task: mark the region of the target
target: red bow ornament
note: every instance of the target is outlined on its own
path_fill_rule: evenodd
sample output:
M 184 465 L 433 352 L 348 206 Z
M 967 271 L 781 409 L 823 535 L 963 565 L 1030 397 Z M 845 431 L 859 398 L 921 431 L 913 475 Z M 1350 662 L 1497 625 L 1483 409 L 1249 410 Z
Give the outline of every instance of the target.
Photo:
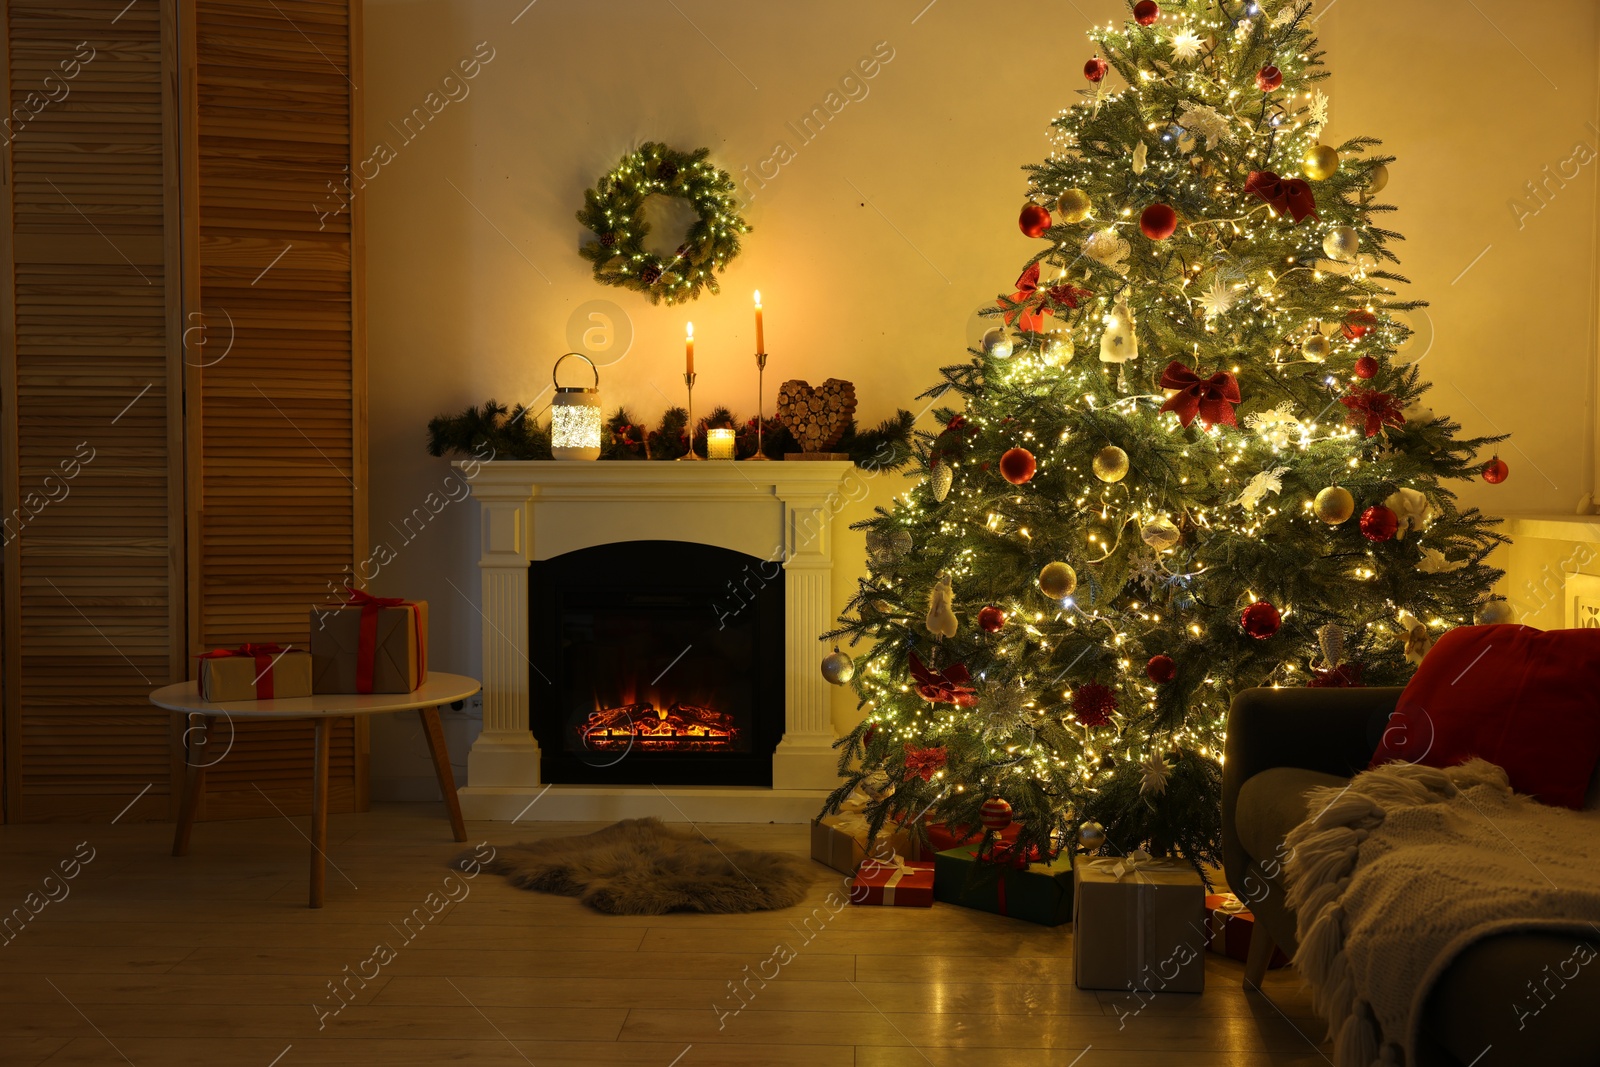
M 1232 426 L 1237 424 L 1233 406 L 1241 402 L 1242 397 L 1236 379 L 1229 372 L 1219 371 L 1207 378 L 1201 378 L 1181 362 L 1172 361 L 1163 373 L 1160 382 L 1162 388 L 1177 390 L 1161 407 L 1162 412 L 1170 411 L 1177 414 L 1182 425 L 1187 428 L 1198 415 L 1208 428 L 1220 423 Z
M 964 665 L 956 664 L 942 672 L 931 669 L 913 652 L 910 657 L 910 667 L 920 695 L 931 702 L 952 704 L 969 708 L 977 703 L 976 690 L 971 684 L 970 674 Z
M 1308 217 L 1316 218 L 1315 200 L 1310 185 L 1300 178 L 1283 180 L 1274 171 L 1254 171 L 1249 174 L 1243 190 L 1255 195 L 1267 203 L 1280 214 L 1291 215 L 1297 223 Z
M 907 771 L 927 781 L 931 780 L 933 774 L 942 769 L 947 761 L 947 753 L 943 747 L 918 748 L 908 745 L 905 748 L 905 763 Z
M 1363 387 L 1357 387 L 1347 396 L 1340 398 L 1340 402 L 1350 411 L 1347 420 L 1350 424 L 1363 426 L 1366 437 L 1370 438 L 1384 431 L 1386 426 L 1401 427 L 1406 423 L 1401 408 L 1392 395 Z
M 1040 264 L 1036 261 L 1026 269 L 1016 282 L 1017 289 L 1008 302 L 1002 297 L 1001 306 L 1004 310 L 1004 320 L 1009 325 L 1015 324 L 1024 331 L 1040 332 L 1043 327 L 1043 316 L 1053 314 L 1052 302 L 1070 309 L 1077 308 L 1081 299 L 1092 294 L 1088 291 L 1063 283 L 1041 291 L 1039 287 Z

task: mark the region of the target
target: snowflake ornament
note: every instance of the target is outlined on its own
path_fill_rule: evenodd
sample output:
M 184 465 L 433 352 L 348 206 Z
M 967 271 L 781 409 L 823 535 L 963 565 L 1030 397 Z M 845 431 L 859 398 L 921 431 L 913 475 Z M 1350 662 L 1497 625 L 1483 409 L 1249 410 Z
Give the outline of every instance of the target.
M 1282 29 L 1293 22 L 1297 13 L 1295 4 L 1290 3 L 1283 6 L 1271 24 L 1276 29 Z
M 1248 510 L 1254 510 L 1269 493 L 1276 494 L 1282 491 L 1282 477 L 1288 473 L 1289 467 L 1277 467 L 1260 472 L 1251 479 L 1235 502 Z
M 1141 781 L 1140 788 L 1141 794 L 1159 796 L 1165 793 L 1171 770 L 1160 753 L 1152 751 L 1141 763 Z
M 1231 125 L 1228 118 L 1211 105 L 1186 103 L 1178 121 L 1179 125 L 1196 135 L 1204 137 L 1209 145 L 1213 147 L 1221 140 L 1232 140 Z
M 1219 276 L 1214 279 L 1209 290 L 1199 298 L 1207 320 L 1212 320 L 1226 313 L 1237 302 L 1237 290 Z
M 1303 429 L 1297 417 L 1292 413 L 1293 401 L 1283 401 L 1275 409 L 1246 415 L 1245 422 L 1247 428 L 1255 431 L 1267 444 L 1277 449 L 1287 448 L 1293 438 L 1303 436 Z
M 1127 240 L 1119 235 L 1114 229 L 1108 228 L 1092 233 L 1083 246 L 1083 254 L 1089 258 L 1124 275 L 1128 272 L 1128 258 L 1131 253 L 1131 248 Z
M 1190 31 L 1186 30 L 1175 35 L 1172 41 L 1172 51 L 1174 61 L 1181 62 L 1191 61 L 1199 55 L 1203 44 L 1204 39 Z
M 1328 123 L 1330 98 L 1320 90 L 1314 90 L 1309 108 L 1308 128 L 1313 135 L 1317 134 Z

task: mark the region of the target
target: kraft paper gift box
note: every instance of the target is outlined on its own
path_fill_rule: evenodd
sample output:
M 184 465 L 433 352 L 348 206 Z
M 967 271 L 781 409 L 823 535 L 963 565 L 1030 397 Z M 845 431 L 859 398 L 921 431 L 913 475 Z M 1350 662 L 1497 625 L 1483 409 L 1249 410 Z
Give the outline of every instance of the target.
M 853 875 L 866 859 L 870 824 L 864 809 L 869 798 L 857 789 L 842 803 L 840 812 L 813 820 L 811 827 L 811 855 L 813 859 L 843 874 Z M 921 849 L 912 833 L 887 821 L 872 845 L 872 855 L 884 861 L 894 855 L 921 860 Z
M 934 901 L 935 865 L 931 863 L 911 863 L 894 856 L 889 863 L 871 859 L 864 863 L 850 882 L 850 899 L 853 904 L 908 907 L 931 907 Z
M 1256 924 L 1254 916 L 1233 893 L 1209 894 L 1205 897 L 1206 925 L 1206 945 L 1208 950 L 1241 961 L 1248 960 L 1249 948 Z M 1269 963 L 1269 969 L 1277 969 L 1288 965 L 1289 960 L 1280 949 L 1275 948 Z
M 1202 992 L 1204 987 L 1205 891 L 1198 873 L 1187 862 L 1153 859 L 1138 851 L 1125 858 L 1079 859 L 1076 869 L 1074 968 L 1076 986 L 1085 989 L 1149 992 Z
M 307 652 L 272 644 L 246 644 L 234 649 L 220 649 L 200 655 L 199 679 L 201 699 L 211 702 L 240 701 L 312 696 L 312 656 Z
M 1017 864 L 1017 858 L 1008 856 L 1007 843 L 1001 842 L 999 860 L 981 859 L 975 846 L 965 846 L 940 852 L 935 857 L 935 900 L 1050 926 L 1071 922 L 1073 901 L 1072 863 L 1070 855 L 1062 854 L 1052 861 Z
M 427 679 L 427 601 L 407 601 L 400 598 L 378 598 L 353 590 L 350 602 L 326 605 L 311 610 L 311 653 L 313 664 L 313 691 L 318 694 L 411 693 Z

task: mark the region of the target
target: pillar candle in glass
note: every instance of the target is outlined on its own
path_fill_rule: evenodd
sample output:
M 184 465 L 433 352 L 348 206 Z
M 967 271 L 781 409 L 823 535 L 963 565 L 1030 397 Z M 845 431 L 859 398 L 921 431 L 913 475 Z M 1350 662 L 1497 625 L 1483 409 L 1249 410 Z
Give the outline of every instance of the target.
M 707 457 L 712 460 L 733 460 L 735 456 L 735 429 L 722 427 L 724 428 L 708 428 L 707 433 Z

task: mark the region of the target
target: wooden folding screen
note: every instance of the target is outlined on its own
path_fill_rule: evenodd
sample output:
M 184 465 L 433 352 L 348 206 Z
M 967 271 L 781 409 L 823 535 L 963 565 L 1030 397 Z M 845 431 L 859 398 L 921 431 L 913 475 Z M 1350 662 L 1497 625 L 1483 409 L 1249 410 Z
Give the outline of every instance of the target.
M 162 11 L 149 0 L 127 6 L 95 0 L 9 0 L 5 13 L 9 113 L 4 124 L 9 229 L 4 284 L 3 428 L 5 537 L 7 816 L 11 819 L 110 819 L 137 796 L 142 798 L 129 817 L 166 815 L 174 770 L 169 718 L 150 706 L 147 694 L 185 671 L 180 356 L 170 337 L 179 313 L 171 222 L 176 204 L 173 147 L 166 121 L 175 103 L 165 69 Z
M 359 4 L 348 0 L 5 0 L 5 68 L 13 119 L 5 151 L 9 236 L 0 269 L 0 486 L 11 521 L 0 566 L 6 653 L 0 664 L 8 820 L 110 817 L 139 795 L 124 818 L 167 817 L 183 762 L 179 724 L 147 703 L 150 688 L 191 674 L 194 652 L 246 640 L 306 641 L 308 606 L 338 586 L 365 546 L 365 363 L 360 311 L 360 203 L 326 211 L 359 142 Z M 239 724 L 213 739 L 206 818 L 301 812 L 309 803 L 309 739 L 302 727 Z M 347 809 L 365 805 L 365 732 L 345 731 L 334 750 L 334 804 Z

